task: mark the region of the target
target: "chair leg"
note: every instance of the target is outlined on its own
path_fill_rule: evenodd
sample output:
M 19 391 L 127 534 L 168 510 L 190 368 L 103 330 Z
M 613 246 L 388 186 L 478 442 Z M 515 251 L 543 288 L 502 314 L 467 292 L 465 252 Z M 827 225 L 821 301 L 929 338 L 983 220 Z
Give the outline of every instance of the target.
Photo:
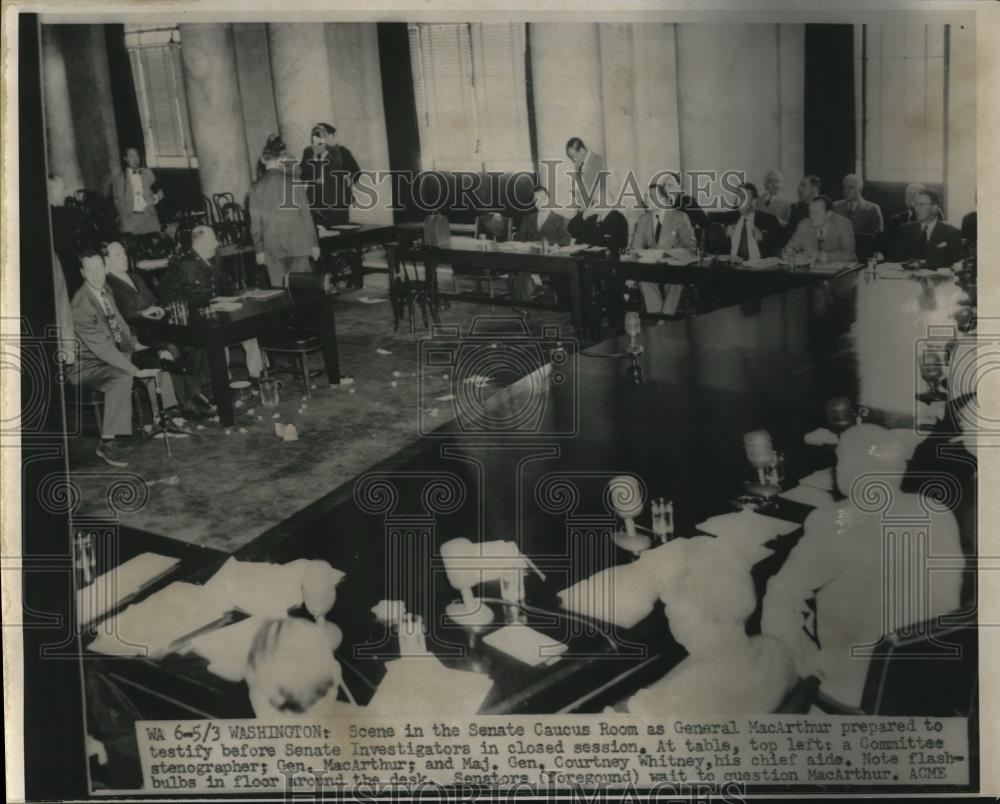
M 99 437 L 103 436 L 103 403 L 95 402 L 90 406 L 94 415 L 97 433 Z
M 301 355 L 301 358 L 303 379 L 304 395 L 308 398 L 310 395 L 310 375 L 308 365 L 308 355 L 304 351 Z

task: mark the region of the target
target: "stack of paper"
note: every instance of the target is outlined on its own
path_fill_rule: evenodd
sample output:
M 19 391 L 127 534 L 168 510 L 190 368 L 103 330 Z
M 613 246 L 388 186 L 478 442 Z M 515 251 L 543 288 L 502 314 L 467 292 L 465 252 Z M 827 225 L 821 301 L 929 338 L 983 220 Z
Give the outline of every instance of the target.
M 751 270 L 770 270 L 777 269 L 780 265 L 780 260 L 774 256 L 770 258 L 746 259 L 742 264 L 743 268 Z
M 818 470 L 800 479 L 800 484 L 810 486 L 825 491 L 832 492 L 834 488 L 833 468 L 827 468 Z
M 369 711 L 394 716 L 439 716 L 443 711 L 456 718 L 476 714 L 492 687 L 493 681 L 486 675 L 447 668 L 431 654 L 420 657 L 407 657 L 386 663 L 386 673 L 367 707 Z
M 501 651 L 530 666 L 555 663 L 568 648 L 566 644 L 554 640 L 529 627 L 521 625 L 508 625 L 485 636 L 483 642 Z
M 808 485 L 799 485 L 778 495 L 783 499 L 815 507 L 825 504 L 833 500 L 833 496 L 829 491 L 825 491 Z
M 762 560 L 770 555 L 771 550 L 763 545 L 779 536 L 793 532 L 801 526 L 796 523 L 760 514 L 752 511 L 742 510 L 738 512 L 715 516 L 698 524 L 697 528 L 701 531 L 726 541 L 736 549 L 745 552 L 756 561 Z
M 89 646 L 90 650 L 108 655 L 147 655 L 153 657 L 166 655 L 176 642 L 221 619 L 228 609 L 219 607 L 215 600 L 206 592 L 205 587 L 176 581 L 140 603 L 131 606 L 110 620 L 101 628 L 97 638 Z
M 192 639 L 184 652 L 193 652 L 208 660 L 208 670 L 224 680 L 235 682 L 243 680 L 248 656 L 254 639 L 266 618 L 253 616 L 228 626 L 202 634 Z
M 606 569 L 563 590 L 558 595 L 564 608 L 587 617 L 627 628 L 633 627 L 651 613 L 659 595 L 657 580 L 645 571 L 650 564 L 642 560 Z
M 242 295 L 242 298 L 254 300 L 265 300 L 284 295 L 285 291 L 280 289 L 253 289 L 245 291 Z
M 99 576 L 90 584 L 77 591 L 77 605 L 78 619 L 81 626 L 85 626 L 133 596 L 163 576 L 180 563 L 179 559 L 148 552 L 133 558 L 104 574 Z
M 285 616 L 289 610 L 303 604 L 302 581 L 303 572 L 310 561 L 303 559 L 280 565 L 263 562 L 243 562 L 231 557 L 205 585 L 206 594 L 220 607 L 227 611 L 235 609 L 250 614 L 278 618 Z

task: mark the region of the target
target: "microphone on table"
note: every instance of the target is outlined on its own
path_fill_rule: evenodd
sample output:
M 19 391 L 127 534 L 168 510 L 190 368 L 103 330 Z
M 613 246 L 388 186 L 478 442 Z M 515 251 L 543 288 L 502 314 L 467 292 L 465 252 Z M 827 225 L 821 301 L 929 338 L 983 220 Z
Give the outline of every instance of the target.
M 747 459 L 750 464 L 757 472 L 757 483 L 747 483 L 748 492 L 765 497 L 772 497 L 781 491 L 780 487 L 768 481 L 768 470 L 775 464 L 775 454 L 770 434 L 764 430 L 756 430 L 744 434 L 744 445 Z

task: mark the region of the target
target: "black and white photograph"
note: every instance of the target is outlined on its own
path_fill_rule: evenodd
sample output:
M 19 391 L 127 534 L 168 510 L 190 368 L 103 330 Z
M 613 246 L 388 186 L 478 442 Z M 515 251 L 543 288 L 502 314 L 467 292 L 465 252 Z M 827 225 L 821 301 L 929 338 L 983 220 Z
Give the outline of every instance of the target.
M 475 800 L 489 796 L 618 802 L 648 798 L 742 801 L 761 796 L 996 795 L 996 700 L 989 660 L 997 643 L 995 507 L 1000 329 L 991 270 L 977 271 L 1000 245 L 987 226 L 978 245 L 978 210 L 997 215 L 997 8 L 988 2 L 555 4 L 242 4 L 198 3 L 4 4 L 2 412 L 5 726 L 8 800 Z

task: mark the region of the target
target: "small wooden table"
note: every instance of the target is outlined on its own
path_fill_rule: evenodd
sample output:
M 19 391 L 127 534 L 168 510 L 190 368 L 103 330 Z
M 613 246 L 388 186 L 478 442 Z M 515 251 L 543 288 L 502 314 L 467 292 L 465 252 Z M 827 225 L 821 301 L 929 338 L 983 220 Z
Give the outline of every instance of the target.
M 174 324 L 167 318 L 156 321 L 140 317 L 130 321 L 142 340 L 167 342 L 182 346 L 204 348 L 208 354 L 212 390 L 222 426 L 232 426 L 234 422 L 233 402 L 226 356 L 226 347 L 264 335 L 292 324 L 306 322 L 316 330 L 323 344 L 322 352 L 329 381 L 335 385 L 340 383 L 339 359 L 332 297 L 323 293 L 294 299 L 283 292 L 278 296 L 264 300 L 243 299 L 241 309 L 230 312 L 220 312 L 212 318 L 203 317 L 200 309 L 192 309 L 188 324 Z

